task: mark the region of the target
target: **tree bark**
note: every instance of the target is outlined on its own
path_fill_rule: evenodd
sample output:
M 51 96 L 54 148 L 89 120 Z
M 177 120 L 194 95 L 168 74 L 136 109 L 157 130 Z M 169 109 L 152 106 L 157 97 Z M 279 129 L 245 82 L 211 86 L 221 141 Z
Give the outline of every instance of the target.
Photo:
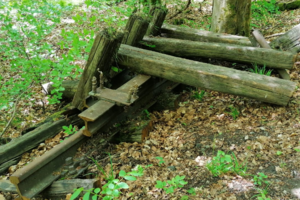
M 232 69 L 184 59 L 167 55 L 145 50 L 143 50 L 126 45 L 122 45 L 117 55 L 122 59 L 119 59 L 119 64 L 128 67 L 128 68 L 137 72 L 159 77 L 172 81 L 206 89 L 247 97 L 274 104 L 286 106 L 289 101 L 293 93 L 296 86 L 294 82 L 252 73 Z
M 161 29 L 162 35 L 163 35 L 169 38 L 173 38 L 187 40 L 205 42 L 213 42 L 222 43 L 235 44 L 245 46 L 252 46 L 251 42 L 250 42 L 249 38 L 240 36 L 226 34 L 214 33 L 213 32 L 196 29 L 185 27 L 176 26 L 174 25 L 164 24 Z
M 77 91 L 72 102 L 72 105 L 80 110 L 84 108 L 83 102 L 88 95 L 92 88 L 92 79 L 94 75 L 97 79 L 98 86 L 99 84 L 99 72 L 96 70 L 102 71 L 105 77 L 108 77 L 111 65 L 113 60 L 112 57 L 114 57 L 120 45 L 123 35 L 118 33 L 113 32 L 107 29 L 102 32 L 96 36 L 94 43 L 92 48 L 85 68 L 78 85 Z
M 297 25 L 283 35 L 277 38 L 270 43 L 270 46 L 274 49 L 278 49 L 284 51 L 289 51 L 297 53 L 300 52 L 300 24 Z
M 242 63 L 265 65 L 269 67 L 280 69 L 291 69 L 296 61 L 297 55 L 289 52 L 285 52 L 268 49 L 257 48 L 240 46 L 238 45 L 231 45 L 219 43 L 195 42 L 191 41 L 174 39 L 162 38 L 156 38 L 144 37 L 142 44 L 143 44 L 145 48 L 163 53 L 164 53 L 181 57 L 200 57 L 222 59 L 237 62 L 244 62 Z
M 211 31 L 218 33 L 226 33 L 236 35 L 247 36 L 247 38 L 250 34 L 250 30 L 251 0 L 214 0 L 213 3 L 213 7 L 212 22 Z

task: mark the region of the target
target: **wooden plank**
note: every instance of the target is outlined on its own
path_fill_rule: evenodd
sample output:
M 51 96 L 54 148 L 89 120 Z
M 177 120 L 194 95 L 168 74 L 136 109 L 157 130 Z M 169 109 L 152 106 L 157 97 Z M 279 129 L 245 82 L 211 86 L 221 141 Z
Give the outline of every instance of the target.
M 159 77 L 164 78 L 168 80 L 193 86 L 212 90 L 247 97 L 274 104 L 286 106 L 296 87 L 296 83 L 289 81 L 267 76 L 252 73 L 199 62 L 189 60 L 171 56 L 151 51 L 144 50 L 126 45 L 121 45 L 118 55 L 120 58 L 118 64 L 125 66 L 132 70 L 142 73 Z
M 152 50 L 159 52 L 181 57 L 197 57 L 212 58 L 232 61 L 235 62 L 240 62 L 250 64 L 267 65 L 265 66 L 269 67 L 276 69 L 291 69 L 294 65 L 297 55 L 293 53 L 260 48 L 250 47 L 220 43 L 215 43 L 199 42 L 183 40 L 176 39 L 162 38 L 156 38 L 144 37 L 142 44 L 147 44 L 142 46 L 147 49 Z M 147 45 L 152 45 L 155 47 L 147 47 Z
M 208 31 L 207 31 L 196 29 L 186 27 L 182 27 L 168 24 L 163 24 L 162 28 L 161 29 L 162 35 L 164 35 L 169 38 L 174 38 L 178 39 L 195 41 L 206 42 L 213 42 L 220 43 L 235 44 L 245 46 L 252 46 L 251 42 L 250 42 L 249 38 L 246 37 L 227 34 L 215 33 Z

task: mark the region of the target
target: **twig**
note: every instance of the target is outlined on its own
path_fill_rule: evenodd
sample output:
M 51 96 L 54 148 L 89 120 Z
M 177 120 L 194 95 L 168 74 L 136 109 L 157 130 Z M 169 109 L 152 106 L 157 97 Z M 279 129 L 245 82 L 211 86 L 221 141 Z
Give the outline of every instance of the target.
M 266 39 L 279 36 L 286 34 L 284 33 L 277 33 L 272 35 L 266 36 L 265 35 L 265 39 Z
M 14 109 L 10 119 L 4 129 L 0 135 L 0 139 L 1 139 L 5 132 L 6 132 L 12 121 L 15 116 L 17 108 L 17 106 L 18 102 L 25 92 L 32 86 L 33 82 L 27 87 L 29 88 L 27 88 L 16 98 L 14 106 L 13 110 Z
M 180 10 L 176 13 L 168 18 L 168 20 L 173 18 L 177 16 L 177 15 L 181 13 L 189 7 L 191 3 L 191 0 L 188 0 L 187 4 L 184 9 Z

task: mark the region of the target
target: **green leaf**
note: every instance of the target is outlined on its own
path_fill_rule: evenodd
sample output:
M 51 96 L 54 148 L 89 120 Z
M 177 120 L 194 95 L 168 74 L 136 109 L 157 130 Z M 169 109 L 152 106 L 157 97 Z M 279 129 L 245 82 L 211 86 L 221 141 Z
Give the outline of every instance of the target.
M 91 192 L 90 194 L 90 192 L 86 192 L 83 197 L 83 200 L 89 200 Z
M 133 176 L 124 176 L 124 179 L 131 181 L 133 181 L 137 180 L 137 178 Z
M 83 187 L 76 189 L 74 193 L 72 195 L 70 199 L 71 200 L 73 200 L 77 198 L 84 189 Z

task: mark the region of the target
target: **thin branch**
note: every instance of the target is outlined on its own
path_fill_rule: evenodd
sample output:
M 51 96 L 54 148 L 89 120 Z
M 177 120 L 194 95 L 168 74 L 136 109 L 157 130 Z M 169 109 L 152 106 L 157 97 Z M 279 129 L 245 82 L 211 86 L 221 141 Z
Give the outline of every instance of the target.
M 33 82 L 16 98 L 13 110 L 13 112 L 10 119 L 7 124 L 6 126 L 0 135 L 0 138 L 2 138 L 2 137 L 7 130 L 15 116 L 17 108 L 17 105 L 20 99 L 27 90 L 32 86 Z

